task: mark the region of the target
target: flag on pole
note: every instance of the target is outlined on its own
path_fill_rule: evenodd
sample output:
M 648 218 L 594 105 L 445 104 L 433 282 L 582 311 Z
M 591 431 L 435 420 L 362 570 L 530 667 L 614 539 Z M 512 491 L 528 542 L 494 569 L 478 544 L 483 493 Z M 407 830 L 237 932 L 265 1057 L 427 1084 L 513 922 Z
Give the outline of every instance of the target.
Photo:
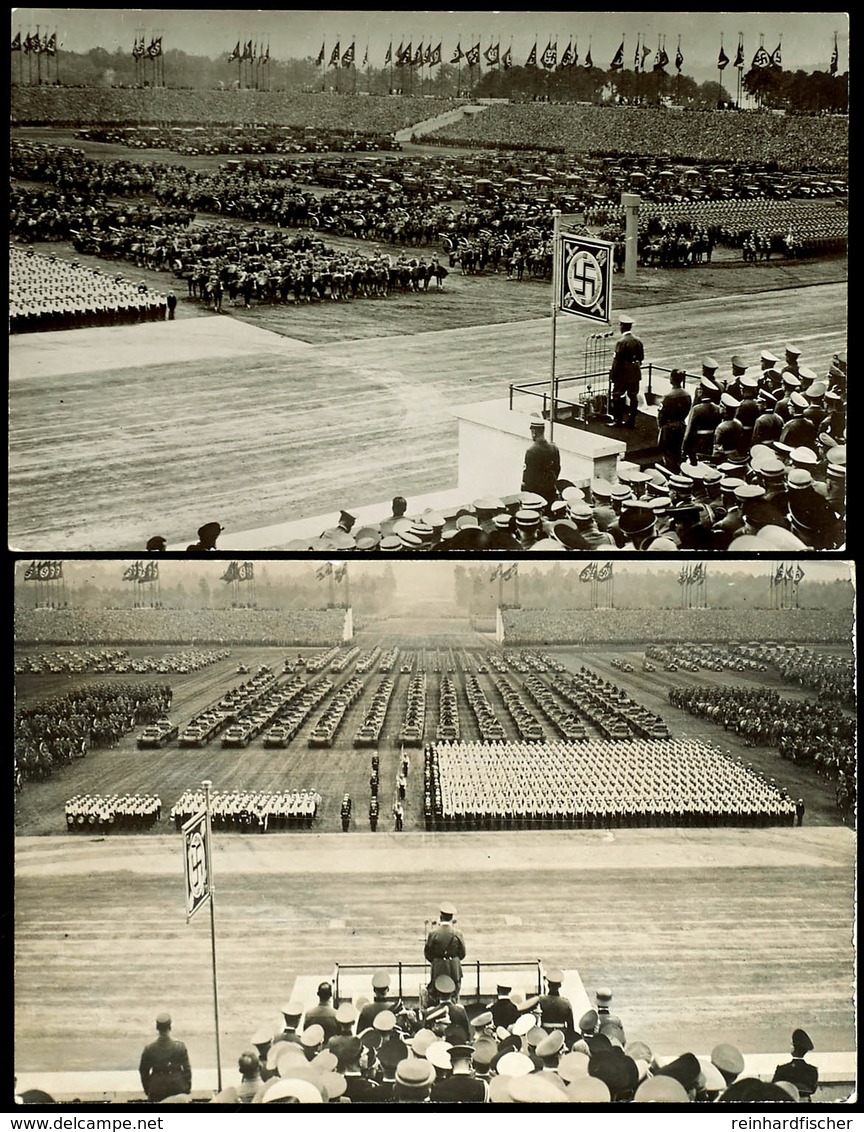
M 429 61 L 431 66 L 436 66 L 442 64 L 442 43 L 439 41 L 438 45 L 431 51 L 430 59 Z
M 763 69 L 771 65 L 771 58 L 768 54 L 763 45 L 761 44 L 754 55 L 751 66 L 757 69 Z
M 839 60 L 837 42 L 835 36 L 835 40 L 829 66 L 829 74 L 834 75 L 837 73 Z
M 651 55 L 651 51 L 643 39 L 643 42 L 641 50 L 641 71 L 644 71 L 647 58 Z
M 33 580 L 37 575 L 37 569 L 38 563 L 30 561 L 26 569 L 24 575 L 24 581 Z
M 332 574 L 333 570 L 332 563 L 327 562 L 320 566 L 316 572 L 316 576 L 318 580 L 322 580 Z
M 260 57 L 260 64 L 265 65 L 269 63 L 270 56 L 269 53 L 269 41 Z
M 744 64 L 744 53 L 743 36 L 740 36 L 735 60 L 733 65 L 737 68 L 743 68 Z
M 355 42 L 352 41 L 351 45 L 347 48 L 342 56 L 341 62 L 343 67 L 345 67 L 353 65 L 355 60 Z
M 422 66 L 423 62 L 423 42 L 421 41 L 417 48 L 411 61 L 413 66 Z
M 785 566 L 781 563 L 777 568 L 776 574 L 774 578 L 774 586 L 780 586 L 785 581 Z
M 518 573 L 518 563 L 513 562 L 506 570 L 504 570 L 501 576 L 504 581 L 508 580 Z
M 531 67 L 536 66 L 537 62 L 537 43 L 536 39 L 533 45 L 526 60 L 525 67 Z
M 557 39 L 554 43 L 550 40 L 544 50 L 541 60 L 543 66 L 548 69 L 554 68 L 557 62 Z
M 684 59 L 682 52 L 681 53 L 680 38 L 679 40 L 678 47 L 676 53 L 675 61 L 675 65 L 676 69 L 680 72 L 683 65 Z
M 684 586 L 690 581 L 690 566 L 683 566 L 679 572 L 677 580 L 679 585 Z
M 786 580 L 790 582 L 795 582 L 795 567 L 791 563 L 786 566 Z
M 396 59 L 397 66 L 405 66 L 411 63 L 413 52 L 412 42 L 410 40 L 404 50 L 401 47 Z
M 463 52 L 461 46 L 461 39 L 457 44 L 454 54 L 449 62 L 454 65 L 459 63 L 463 57 Z
M 770 65 L 775 68 L 782 69 L 782 60 L 781 43 L 778 44 L 774 51 L 770 57 Z
M 582 569 L 579 576 L 579 581 L 586 583 L 595 579 L 597 575 L 597 568 L 596 563 L 591 562 Z
M 508 47 L 501 59 L 501 62 L 504 70 L 507 71 L 512 68 L 513 64 L 512 57 L 512 47 Z
M 163 55 L 162 44 L 162 36 L 161 35 L 152 40 L 148 48 L 148 54 L 150 58 L 157 58 Z
M 316 59 L 316 66 L 322 66 L 324 62 L 326 52 L 325 51 L 325 42 L 323 41 L 318 55 Z M 238 44 L 238 48 L 234 50 L 239 50 L 239 42 Z
M 589 44 L 589 48 L 586 54 L 584 62 L 584 66 L 587 71 L 593 69 L 593 62 L 590 43 Z
M 599 570 L 596 575 L 599 582 L 607 581 L 612 578 L 613 568 L 613 562 L 606 562 Z
M 479 64 L 480 60 L 480 42 L 478 41 L 475 45 L 469 48 L 465 55 L 466 62 L 469 67 Z
M 384 64 L 389 66 L 392 62 L 393 58 L 393 44 L 390 40 L 387 51 L 385 55 Z
M 491 582 L 495 580 L 501 576 L 502 572 L 502 568 L 500 564 L 498 564 L 493 571 L 490 576 L 489 581 Z
M 143 33 L 140 38 L 136 38 L 132 51 L 132 56 L 137 59 L 142 58 L 146 55 L 146 51 Z
M 489 65 L 498 65 L 500 62 L 500 40 L 498 44 L 492 45 L 491 43 L 484 53 L 484 57 Z
M 670 61 L 664 47 L 660 46 L 656 54 L 653 67 L 653 71 L 663 71 Z
M 805 573 L 801 567 L 800 564 L 796 564 L 796 572 L 794 580 L 796 585 L 800 583 L 803 579 L 805 577 Z
M 347 563 L 340 563 L 334 571 L 334 581 L 338 583 L 345 579 L 347 572 Z
M 16 34 L 12 40 L 11 47 L 11 52 L 21 52 L 22 50 L 21 31 L 20 33 L 20 29 Z
M 634 58 L 634 71 L 638 72 L 640 68 L 640 58 L 641 60 L 640 49 L 639 34 L 637 34 L 637 38 L 635 51 Z
M 726 54 L 722 42 L 718 58 L 717 68 L 722 71 L 730 62 L 729 58 Z
M 609 69 L 615 71 L 622 70 L 624 67 L 624 41 L 622 41 L 611 62 L 610 61 Z
M 561 56 L 560 65 L 563 68 L 572 66 L 573 60 L 572 39 L 571 39 Z
M 368 41 L 366 47 L 362 64 L 364 68 L 368 66 L 369 58 L 369 52 Z
M 220 579 L 225 582 L 237 581 L 238 573 L 237 561 L 232 561 Z
M 341 58 L 341 49 L 340 42 L 338 39 L 335 45 L 331 52 L 329 63 L 330 66 L 338 66 Z
M 432 47 L 431 43 L 426 45 L 426 46 L 423 52 L 423 64 L 428 66 L 431 63 Z

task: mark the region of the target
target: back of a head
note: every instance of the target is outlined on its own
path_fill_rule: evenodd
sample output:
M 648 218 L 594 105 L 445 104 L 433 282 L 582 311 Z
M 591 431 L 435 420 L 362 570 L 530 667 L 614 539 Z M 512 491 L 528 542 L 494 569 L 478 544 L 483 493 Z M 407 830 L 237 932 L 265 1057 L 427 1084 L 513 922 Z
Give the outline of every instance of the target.
M 393 498 L 392 505 L 392 512 L 394 517 L 399 517 L 404 516 L 407 510 L 407 500 L 401 496 L 397 496 Z

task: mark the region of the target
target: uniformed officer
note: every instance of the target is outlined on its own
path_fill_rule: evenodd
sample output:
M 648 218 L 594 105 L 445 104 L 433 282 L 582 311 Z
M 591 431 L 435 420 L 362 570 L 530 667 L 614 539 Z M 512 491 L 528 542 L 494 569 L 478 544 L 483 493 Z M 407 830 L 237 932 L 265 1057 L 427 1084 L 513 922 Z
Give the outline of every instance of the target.
M 159 1103 L 167 1097 L 190 1093 L 192 1077 L 188 1054 L 185 1044 L 171 1037 L 172 1020 L 168 1013 L 160 1013 L 156 1019 L 157 1039 L 145 1047 L 140 1060 L 139 1071 L 142 1087 L 148 1099 L 154 1103 Z
M 456 908 L 447 902 L 440 907 L 438 920 L 427 935 L 424 951 L 424 957 L 431 966 L 429 989 L 430 993 L 434 991 L 436 980 L 439 975 L 448 975 L 454 980 L 455 996 L 458 1000 L 462 977 L 461 961 L 465 958 L 466 950 L 463 934 L 455 927 Z
M 545 421 L 540 415 L 532 414 L 529 425 L 532 442 L 525 454 L 521 485 L 522 492 L 531 492 L 541 496 L 550 504 L 557 497 L 557 481 L 560 475 L 560 453 L 557 447 L 545 437 Z
M 796 1029 L 792 1035 L 792 1060 L 777 1066 L 772 1079 L 774 1083 L 782 1081 L 790 1082 L 796 1086 L 802 1101 L 809 1102 L 818 1085 L 819 1079 L 818 1068 L 804 1061 L 806 1054 L 814 1049 L 814 1045 L 808 1034 L 801 1029 Z
M 547 993 L 539 997 L 540 1026 L 548 1032 L 562 1031 L 569 1046 L 575 1032 L 572 1003 L 559 992 L 564 978 L 562 971 L 553 967 L 546 972 Z
M 682 446 L 686 427 L 686 421 L 692 407 L 692 398 L 685 388 L 686 373 L 680 369 L 673 369 L 670 374 L 671 389 L 664 397 L 659 409 L 657 421 L 659 430 L 658 443 L 660 451 L 660 459 L 669 472 L 676 472 L 680 470 Z
M 720 397 L 720 391 L 716 384 L 704 377 L 699 386 L 699 399 L 691 411 L 682 444 L 682 455 L 692 462 L 697 456 L 709 457 L 713 451 L 714 433 L 723 418 L 723 414 L 717 403 Z
M 612 389 L 611 409 L 615 425 L 619 427 L 635 428 L 639 388 L 641 380 L 641 365 L 644 360 L 644 346 L 641 340 L 632 333 L 633 320 L 631 316 L 623 314 L 618 317 L 621 335 L 615 345 L 615 353 L 610 371 L 610 377 Z

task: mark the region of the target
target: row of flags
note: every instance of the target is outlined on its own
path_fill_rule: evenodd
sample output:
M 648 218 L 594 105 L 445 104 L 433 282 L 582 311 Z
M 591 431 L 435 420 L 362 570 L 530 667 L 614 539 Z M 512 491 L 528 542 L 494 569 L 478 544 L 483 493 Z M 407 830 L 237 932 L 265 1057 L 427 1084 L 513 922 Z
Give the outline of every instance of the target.
M 683 586 L 704 583 L 707 579 L 707 571 L 704 563 L 699 563 L 693 566 L 682 567 L 677 579 L 679 585 Z
M 228 62 L 241 61 L 256 61 L 260 64 L 267 64 L 270 60 L 270 52 L 269 41 L 266 45 L 254 43 L 252 39 L 242 45 L 239 39 L 229 55 Z
M 436 44 L 420 42 L 415 48 L 412 40 L 405 44 L 404 39 L 396 49 L 390 41 L 384 60 L 385 66 L 408 67 L 433 66 L 443 63 L 442 41 Z M 539 51 L 539 40 L 535 40 L 524 63 L 525 67 L 541 66 L 547 69 L 576 67 L 579 63 L 578 39 L 571 38 L 559 56 L 558 41 L 550 38 L 542 52 Z M 463 50 L 460 39 L 449 62 L 453 65 L 465 63 L 469 68 L 478 65 L 483 57 L 489 66 L 501 66 L 508 71 L 513 65 L 512 45 L 502 52 L 501 43 L 493 41 L 482 51 L 480 40 Z M 652 71 L 663 71 L 673 61 L 666 50 L 665 37 L 661 38 L 655 50 L 648 46 L 643 37 L 638 34 L 632 68 L 638 72 L 645 72 L 653 52 Z M 782 41 L 770 55 L 761 42 L 751 62 L 751 67 L 757 69 L 771 68 L 782 69 Z M 338 40 L 329 53 L 329 66 L 352 66 L 355 62 L 355 41 L 343 51 Z M 625 70 L 625 41 L 624 37 L 609 66 L 610 71 Z M 743 69 L 745 65 L 743 36 L 740 36 L 733 64 L 734 68 Z M 679 74 L 684 63 L 680 36 L 673 62 Z M 722 71 L 731 61 L 724 48 L 722 38 L 717 66 Z M 836 35 L 830 63 L 830 73 L 836 75 L 838 64 Z M 322 42 L 315 64 L 322 67 L 327 59 L 326 41 Z M 589 70 L 595 66 L 590 46 L 581 65 Z M 247 58 L 255 56 L 237 54 L 240 48 L 239 42 L 231 58 Z M 362 65 L 368 65 L 369 55 L 368 44 Z M 250 40 L 245 49 L 251 51 L 252 44 Z
M 337 564 L 334 570 L 334 564 L 330 562 L 326 562 L 316 570 L 316 576 L 319 581 L 331 575 L 336 583 L 340 582 L 347 577 L 347 563 Z
M 222 581 L 227 582 L 252 580 L 254 577 L 254 563 L 246 561 L 241 563 L 232 560 L 226 571 L 221 577 Z
M 62 561 L 33 561 L 27 566 L 24 576 L 24 581 L 33 580 L 47 581 L 48 580 L 57 580 L 63 578 Z
M 137 59 L 148 58 L 155 59 L 163 56 L 162 36 L 152 36 L 149 45 L 145 45 L 145 36 L 142 34 L 136 38 L 131 53 L 133 58 Z
M 157 581 L 159 577 L 158 563 L 154 561 L 146 562 L 138 561 L 127 567 L 122 576 L 122 580 L 127 581 L 142 583 Z
M 518 563 L 514 563 L 505 568 L 503 564 L 498 564 L 490 576 L 490 582 L 500 577 L 502 581 L 508 580 L 516 575 L 518 571 Z
M 586 583 L 594 581 L 603 582 L 611 580 L 613 576 L 613 562 L 607 562 L 600 566 L 595 562 L 590 562 L 580 573 L 579 580 Z
M 23 39 L 19 30 L 11 41 L 11 51 L 27 54 L 42 54 L 52 57 L 56 55 L 57 49 L 57 35 L 55 31 L 51 35 L 27 34 Z
M 786 565 L 780 564 L 777 568 L 776 573 L 772 573 L 770 583 L 772 587 L 790 583 L 798 585 L 805 576 L 805 573 L 799 564 L 790 564 Z

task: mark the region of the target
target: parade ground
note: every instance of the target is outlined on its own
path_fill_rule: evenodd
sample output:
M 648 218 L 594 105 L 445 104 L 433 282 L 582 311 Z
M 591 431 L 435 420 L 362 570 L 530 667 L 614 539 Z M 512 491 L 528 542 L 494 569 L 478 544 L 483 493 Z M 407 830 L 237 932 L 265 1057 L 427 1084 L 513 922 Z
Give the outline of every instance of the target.
M 282 550 L 296 532 L 298 521 L 322 518 L 331 527 L 341 508 L 386 507 L 397 493 L 413 501 L 457 486 L 457 408 L 463 404 L 508 398 L 510 383 L 546 380 L 550 371 L 549 285 L 533 280 L 518 284 L 504 275 L 462 276 L 456 267 L 441 291 L 308 307 L 235 307 L 216 315 L 179 292 L 178 319 L 170 322 L 16 335 L 10 339 L 9 544 L 16 551 L 141 550 L 151 535 L 162 534 L 172 549 L 184 550 L 202 523 L 215 520 L 224 526 L 220 550 Z M 821 374 L 846 340 L 846 260 L 723 262 L 676 270 L 641 269 L 635 285 L 615 276 L 613 306 L 632 312 L 649 361 L 699 374 L 701 357 L 710 352 L 724 367 L 736 352 L 754 363 L 763 347 L 779 351 L 794 338 L 808 365 Z M 584 373 L 586 337 L 599 327 L 582 319 L 558 317 L 556 357 L 559 377 Z M 163 292 L 178 283 L 169 275 L 121 267 Z M 519 491 L 520 467 L 499 492 Z
M 260 739 L 240 754 L 218 747 L 137 751 L 132 733 L 113 748 L 91 752 L 47 781 L 26 783 L 17 801 L 15 853 L 15 1059 L 19 1084 L 97 1096 L 100 1090 L 126 1095 L 157 1012 L 167 1008 L 190 1052 L 194 1090 L 216 1087 L 209 918 L 205 912 L 185 922 L 182 839 L 166 814 L 180 792 L 211 778 L 216 789 L 318 788 L 323 800 L 313 832 L 214 834 L 213 865 L 222 1065 L 231 1081 L 238 1054 L 262 1025 L 280 1028 L 280 1011 L 298 981 L 330 977 L 336 965 L 421 963 L 425 924 L 443 898 L 456 903 L 470 961 L 502 965 L 535 960 L 574 971 L 587 995 L 608 984 L 629 1039 L 646 1041 L 660 1056 L 708 1052 L 718 1041 L 732 1041 L 750 1057 L 782 1058 L 792 1029 L 801 1025 L 813 1036 L 825 1069 L 853 1064 L 855 833 L 839 819 L 828 785 L 811 771 L 669 706 L 667 692 L 677 674 L 640 672 L 642 648 L 595 647 L 553 650 L 571 671 L 583 662 L 667 720 L 673 735 L 718 742 L 807 802 L 804 826 L 773 828 L 667 828 L 429 833 L 422 826 L 422 751 L 412 751 L 404 832 L 395 832 L 387 810 L 400 754 L 396 736 L 410 676 L 399 672 L 380 750 L 383 818 L 375 834 L 365 821 L 369 754 L 350 745 L 369 698 L 354 704 L 332 749 L 309 750 L 304 731 L 284 750 L 263 750 Z M 71 793 L 157 790 L 163 798 L 163 820 L 149 833 L 64 833 L 63 802 Z M 232 682 L 235 663 L 278 665 L 286 650 L 248 647 L 206 670 L 176 678 L 172 718 L 181 723 Z M 419 625 L 413 645 L 476 648 L 492 641 L 467 630 L 446 638 L 432 623 Z M 21 705 L 58 691 L 68 677 L 19 677 Z M 771 674 L 701 673 L 687 676 L 693 683 L 772 683 Z M 345 789 L 360 800 L 349 833 L 339 832 L 338 801 Z M 397 624 L 356 637 L 361 647 L 404 640 Z M 435 725 L 438 677 L 432 674 L 427 689 L 430 734 Z M 621 674 L 615 660 L 635 661 L 633 673 Z M 472 738 L 463 706 L 463 738 Z

